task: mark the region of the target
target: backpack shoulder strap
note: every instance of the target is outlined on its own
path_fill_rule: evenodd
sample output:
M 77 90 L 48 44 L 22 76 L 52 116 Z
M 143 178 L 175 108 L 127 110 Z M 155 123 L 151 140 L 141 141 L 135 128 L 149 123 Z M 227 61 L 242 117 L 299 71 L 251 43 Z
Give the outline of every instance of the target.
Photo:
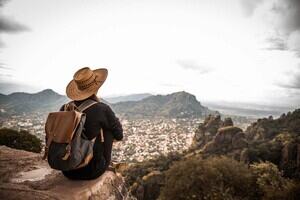
M 89 99 L 80 104 L 77 108 L 80 112 L 82 112 L 91 106 L 97 103 L 98 103 L 98 102 L 94 100 Z
M 64 111 L 70 111 L 75 110 L 76 106 L 74 102 L 75 101 L 71 101 L 69 102 L 65 104 L 64 103 L 63 110 Z

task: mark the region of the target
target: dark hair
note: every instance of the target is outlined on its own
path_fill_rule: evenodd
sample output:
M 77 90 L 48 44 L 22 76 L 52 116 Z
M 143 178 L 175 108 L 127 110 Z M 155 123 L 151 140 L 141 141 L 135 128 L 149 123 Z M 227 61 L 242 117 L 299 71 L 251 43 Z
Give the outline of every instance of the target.
M 94 94 L 92 95 L 86 99 L 91 99 L 99 102 L 101 100 L 95 95 L 97 94 Z
M 79 103 L 79 104 L 88 99 L 90 99 L 94 100 L 98 102 L 100 102 L 100 99 L 95 95 L 97 94 L 94 94 L 85 99 L 77 101 L 75 99 L 75 102 Z

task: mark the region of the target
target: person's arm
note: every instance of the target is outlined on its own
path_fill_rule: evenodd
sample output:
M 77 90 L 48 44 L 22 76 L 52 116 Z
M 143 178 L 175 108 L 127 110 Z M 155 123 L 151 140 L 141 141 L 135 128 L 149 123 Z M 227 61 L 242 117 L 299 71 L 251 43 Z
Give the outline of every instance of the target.
M 123 129 L 121 124 L 119 120 L 115 115 L 115 114 L 109 106 L 107 106 L 106 113 L 106 115 L 107 117 L 110 130 L 111 130 L 114 137 L 114 139 L 118 140 L 119 141 L 123 139 Z

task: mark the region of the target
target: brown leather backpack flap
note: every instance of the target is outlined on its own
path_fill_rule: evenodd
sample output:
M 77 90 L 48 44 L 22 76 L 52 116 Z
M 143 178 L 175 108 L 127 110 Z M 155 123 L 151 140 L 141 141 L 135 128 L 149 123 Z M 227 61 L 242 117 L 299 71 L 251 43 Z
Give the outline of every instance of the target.
M 75 131 L 80 121 L 81 117 L 81 113 L 76 111 L 63 111 L 59 112 L 55 112 L 49 113 L 45 126 L 45 129 L 47 138 L 52 138 L 52 141 L 59 143 L 68 143 L 71 141 Z

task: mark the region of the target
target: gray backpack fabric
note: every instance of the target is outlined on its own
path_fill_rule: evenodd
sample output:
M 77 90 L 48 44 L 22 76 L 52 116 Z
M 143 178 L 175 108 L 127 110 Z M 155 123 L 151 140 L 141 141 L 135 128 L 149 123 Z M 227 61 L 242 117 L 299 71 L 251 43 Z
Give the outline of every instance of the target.
M 64 111 L 49 113 L 46 123 L 45 127 L 46 135 L 46 143 L 44 159 L 46 157 L 51 168 L 63 171 L 67 171 L 80 168 L 86 166 L 93 157 L 93 149 L 94 143 L 96 138 L 89 140 L 85 137 L 84 132 L 84 127 L 86 116 L 83 111 L 98 102 L 89 99 L 85 101 L 77 108 L 73 101 L 65 105 Z M 102 128 L 100 132 L 101 136 L 101 142 L 103 139 L 103 133 Z

